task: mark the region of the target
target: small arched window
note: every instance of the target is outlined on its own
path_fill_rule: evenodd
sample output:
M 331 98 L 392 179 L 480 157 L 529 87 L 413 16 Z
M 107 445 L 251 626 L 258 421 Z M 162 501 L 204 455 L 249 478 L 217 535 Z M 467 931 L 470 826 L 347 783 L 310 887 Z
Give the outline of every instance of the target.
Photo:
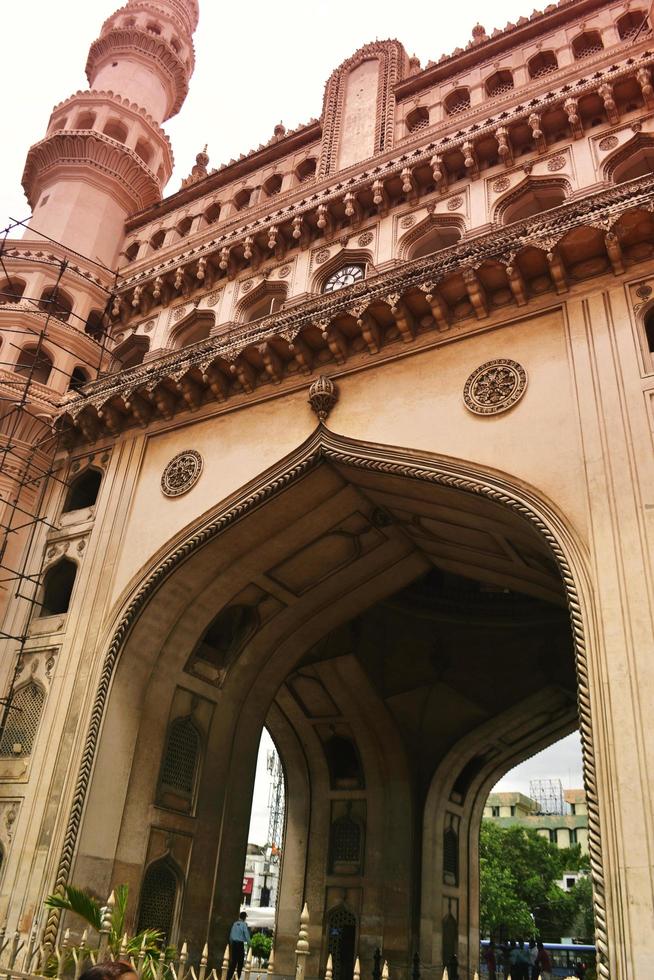
M 39 302 L 39 308 L 44 312 L 48 313 L 65 322 L 68 321 L 72 312 L 73 304 L 72 298 L 60 288 L 56 287 L 48 287 L 42 293 Z
M 127 138 L 128 132 L 127 128 L 123 123 L 116 119 L 110 119 L 106 124 L 103 131 L 104 134 L 118 142 L 125 143 Z
M 148 31 L 158 36 L 162 35 L 161 34 L 161 28 L 157 23 L 153 21 L 149 21 L 146 26 Z
M 449 115 L 454 115 L 470 108 L 470 92 L 468 88 L 460 87 L 448 94 L 444 101 L 445 112 Z
M 361 862 L 362 846 L 362 831 L 360 823 L 354 819 L 348 814 L 333 821 L 331 832 L 331 870 L 336 873 L 349 871 L 348 866 L 356 866 L 357 871 Z
M 163 936 L 165 945 L 170 944 L 173 937 L 173 932 L 179 889 L 178 878 L 169 861 L 164 859 L 153 864 L 146 870 L 141 890 L 137 929 L 139 933 L 147 929 L 158 930 Z
M 443 839 L 443 871 L 445 883 L 454 885 L 458 885 L 458 836 L 455 830 L 451 825 L 444 830 Z
M 89 467 L 71 482 L 63 509 L 64 513 L 90 508 L 96 503 L 103 476 L 102 472 L 94 468 Z
M 175 37 L 171 37 L 170 44 L 173 49 L 175 53 L 180 54 L 181 50 L 181 46 L 179 40 Z
M 406 121 L 407 129 L 409 133 L 414 133 L 429 127 L 429 111 L 426 107 L 418 106 L 407 114 Z
M 204 217 L 207 224 L 212 224 L 218 221 L 220 217 L 221 211 L 221 205 L 217 202 L 215 202 L 206 209 Z
M 15 373 L 21 376 L 26 377 L 40 384 L 47 385 L 53 368 L 53 361 L 43 350 L 36 347 L 29 346 L 22 349 L 14 369 Z
M 564 187 L 560 184 L 551 186 L 534 183 L 525 187 L 522 192 L 517 194 L 502 210 L 502 221 L 504 225 L 533 216 L 559 206 L 567 199 Z
M 330 275 L 323 287 L 323 293 L 336 291 L 351 285 L 365 278 L 365 265 L 356 263 L 345 265 Z
M 137 257 L 139 252 L 140 246 L 140 242 L 132 242 L 125 251 L 125 256 L 128 262 L 134 261 Z
M 280 309 L 283 305 L 286 294 L 279 291 L 265 293 L 246 308 L 242 322 L 247 323 L 251 323 L 266 316 L 268 316 Z
M 31 754 L 38 729 L 45 699 L 45 692 L 38 684 L 32 681 L 17 690 L 12 698 L 7 723 L 0 742 L 0 756 L 5 757 L 25 758 Z
M 575 60 L 579 60 L 603 50 L 603 43 L 599 31 L 587 31 L 577 36 L 572 42 L 572 49 Z
M 250 638 L 254 635 L 259 625 L 259 615 L 255 606 L 237 603 L 224 608 L 211 623 L 200 642 L 195 655 L 218 668 L 227 666 Z
M 152 238 L 150 240 L 150 247 L 155 251 L 160 249 L 163 245 L 166 235 L 166 231 L 162 229 L 153 234 Z
M 95 340 L 100 340 L 104 332 L 104 315 L 102 311 L 97 309 L 90 312 L 85 324 L 85 333 L 92 337 Z
M 253 192 L 253 188 L 242 188 L 234 197 L 234 204 L 238 211 L 248 207 L 250 203 Z
M 514 82 L 512 72 L 507 69 L 501 69 L 490 76 L 486 81 L 485 86 L 487 95 L 492 98 L 499 96 L 510 91 L 514 88 Z
M 26 284 L 24 280 L 17 278 L 5 279 L 0 288 L 0 304 L 17 303 L 22 297 L 26 288 Z
M 181 220 L 177 226 L 177 232 L 180 237 L 186 237 L 189 233 L 192 227 L 193 219 L 191 216 L 186 216 Z
M 269 198 L 278 194 L 281 190 L 283 179 L 281 174 L 273 174 L 264 182 L 263 187 L 265 193 Z
M 415 241 L 409 252 L 409 258 L 414 259 L 425 257 L 452 245 L 460 239 L 461 235 L 460 229 L 456 226 L 452 225 L 436 225 L 426 229 L 424 234 Z
M 558 63 L 556 55 L 552 50 L 539 52 L 528 61 L 528 70 L 530 78 L 536 79 L 547 75 L 558 69 Z
M 85 384 L 88 383 L 89 379 L 87 372 L 82 368 L 78 366 L 72 372 L 69 385 L 69 390 L 74 391 L 80 391 Z
M 64 557 L 46 571 L 43 583 L 42 601 L 39 616 L 44 617 L 64 614 L 68 612 L 69 607 L 77 573 L 77 567 L 76 563 Z
M 636 36 L 641 37 L 649 33 L 650 27 L 645 9 L 638 9 L 640 10 L 629 11 L 619 18 L 616 25 L 620 38 L 625 41 L 634 40 Z
M 192 720 L 188 718 L 174 720 L 169 729 L 162 764 L 159 789 L 159 802 L 164 805 L 183 812 L 188 812 L 192 810 L 200 759 L 200 735 Z
M 301 184 L 312 180 L 315 178 L 317 166 L 317 160 L 312 157 L 304 160 L 296 167 L 296 177 Z
M 116 370 L 124 370 L 128 368 L 134 367 L 142 363 L 147 352 L 148 352 L 150 343 L 149 339 L 141 335 L 132 335 L 118 347 L 114 351 L 114 358 L 116 365 Z
M 325 742 L 324 749 L 327 760 L 330 776 L 330 783 L 333 788 L 361 788 L 363 784 L 363 775 L 357 750 L 353 741 L 346 737 L 334 735 Z
M 73 127 L 78 130 L 93 130 L 96 119 L 95 113 L 89 111 L 85 111 L 78 116 Z
M 137 141 L 135 148 L 135 153 L 149 166 L 153 157 L 153 149 L 150 143 L 142 138 Z
M 649 352 L 654 354 L 654 307 L 652 307 L 645 316 L 644 321 L 644 326 Z
M 177 349 L 199 342 L 209 337 L 214 324 L 214 319 L 213 315 L 206 313 L 198 312 L 177 328 L 172 334 L 168 343 L 171 346 Z

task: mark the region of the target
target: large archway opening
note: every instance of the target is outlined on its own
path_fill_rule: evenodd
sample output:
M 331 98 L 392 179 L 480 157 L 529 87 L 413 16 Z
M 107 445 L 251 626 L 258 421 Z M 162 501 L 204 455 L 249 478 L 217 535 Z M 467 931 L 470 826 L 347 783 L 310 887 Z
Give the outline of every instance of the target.
M 453 953 L 467 973 L 479 962 L 478 838 L 484 801 L 499 773 L 577 726 L 575 657 L 579 657 L 566 606 L 574 576 L 559 571 L 567 553 L 547 526 L 550 519 L 571 555 L 576 547 L 561 523 L 526 487 L 518 491 L 499 475 L 477 474 L 469 466 L 380 447 L 362 446 L 321 432 L 193 531 L 193 549 L 181 539 L 151 593 L 131 615 L 129 638 L 119 653 L 95 771 L 116 767 L 117 745 L 123 767 L 109 793 L 100 779 L 91 783 L 75 868 L 77 879 L 129 877 L 137 896 L 152 862 L 165 861 L 179 875 L 178 934 L 200 949 L 206 940 L 221 952 L 242 897 L 250 809 L 260 734 L 265 725 L 279 750 L 286 775 L 285 839 L 275 917 L 275 970 L 290 972 L 303 902 L 311 911 L 309 972 L 322 974 L 328 954 L 339 955 L 339 980 L 350 980 L 351 947 L 367 971 L 379 947 L 399 978 L 408 975 L 414 953 L 436 976 Z M 180 718 L 189 718 L 198 734 L 200 763 L 183 813 L 162 805 L 158 777 L 170 727 Z M 93 830 L 94 813 L 103 817 L 102 839 Z

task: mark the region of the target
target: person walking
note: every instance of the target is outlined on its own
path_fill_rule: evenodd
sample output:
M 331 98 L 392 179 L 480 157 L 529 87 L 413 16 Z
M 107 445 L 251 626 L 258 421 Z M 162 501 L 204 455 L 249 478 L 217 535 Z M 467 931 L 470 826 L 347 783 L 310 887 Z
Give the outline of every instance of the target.
M 542 942 L 537 942 L 537 948 L 538 952 L 536 961 L 538 970 L 540 971 L 540 980 L 552 980 L 552 964 L 550 954 L 544 947 Z
M 529 950 L 525 946 L 523 940 L 519 940 L 517 948 L 515 952 L 515 964 L 512 968 L 512 980 L 530 980 L 530 968 L 531 962 Z
M 496 980 L 496 970 L 497 964 L 495 943 L 491 940 L 488 945 L 484 950 L 484 959 L 487 970 L 489 980 Z
M 250 941 L 250 932 L 246 923 L 247 913 L 243 910 L 237 919 L 232 925 L 229 936 L 230 958 L 230 963 L 228 976 L 228 980 L 232 980 L 235 972 L 240 979 L 243 968 L 245 956 L 245 947 Z
M 529 943 L 530 967 L 530 980 L 539 980 L 539 970 L 537 964 L 538 949 L 534 938 Z

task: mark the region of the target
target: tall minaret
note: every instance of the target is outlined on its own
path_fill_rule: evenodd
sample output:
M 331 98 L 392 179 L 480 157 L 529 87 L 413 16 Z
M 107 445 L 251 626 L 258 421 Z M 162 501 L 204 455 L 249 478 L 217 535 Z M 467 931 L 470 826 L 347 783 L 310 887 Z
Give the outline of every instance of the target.
M 61 243 L 112 268 L 117 262 L 127 215 L 159 200 L 174 167 L 170 142 L 159 124 L 177 113 L 184 102 L 194 65 L 193 34 L 199 18 L 198 0 L 131 0 L 104 23 L 100 36 L 91 46 L 86 67 L 90 90 L 79 92 L 54 108 L 45 138 L 29 149 L 22 183 L 32 209 L 32 228 Z

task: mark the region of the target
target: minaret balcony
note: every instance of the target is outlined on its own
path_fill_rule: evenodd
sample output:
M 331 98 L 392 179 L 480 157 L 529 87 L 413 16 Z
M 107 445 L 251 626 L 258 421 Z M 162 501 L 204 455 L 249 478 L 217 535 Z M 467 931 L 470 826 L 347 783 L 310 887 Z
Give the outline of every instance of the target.
M 122 200 L 128 211 L 135 211 L 149 206 L 161 199 L 161 185 L 158 177 L 138 154 L 123 143 L 104 134 L 88 130 L 57 131 L 31 147 L 28 154 L 23 175 L 23 186 L 30 205 L 34 211 L 43 191 L 58 179 L 77 176 L 107 186 L 113 194 Z

